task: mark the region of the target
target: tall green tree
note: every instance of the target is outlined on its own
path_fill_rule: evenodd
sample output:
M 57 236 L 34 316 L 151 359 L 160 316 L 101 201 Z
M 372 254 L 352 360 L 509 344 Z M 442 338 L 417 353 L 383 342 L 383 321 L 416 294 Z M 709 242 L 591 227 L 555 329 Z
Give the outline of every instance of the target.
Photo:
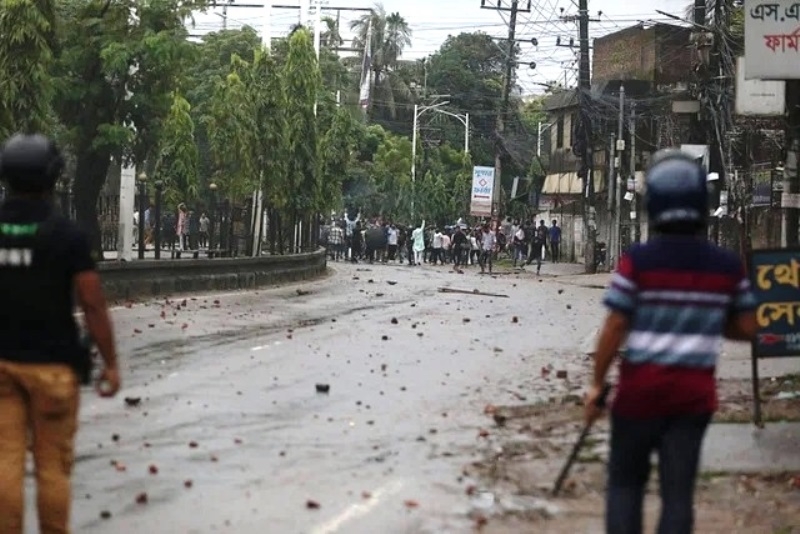
M 55 111 L 66 130 L 65 136 L 76 159 L 73 187 L 78 221 L 91 233 L 96 254 L 101 257 L 100 236 L 96 205 L 112 160 L 133 160 L 140 166 L 149 160 L 152 166 L 158 150 L 163 121 L 168 116 L 172 103 L 172 92 L 178 87 L 184 66 L 192 57 L 192 46 L 187 40 L 186 19 L 206 2 L 199 0 L 154 0 L 147 2 L 132 0 L 62 0 L 57 3 L 59 56 L 53 70 L 56 82 Z
M 194 57 L 185 67 L 186 79 L 183 85 L 183 91 L 192 107 L 192 117 L 196 126 L 195 135 L 199 151 L 199 186 L 202 191 L 207 191 L 214 172 L 209 139 L 205 118 L 209 115 L 214 94 L 218 84 L 224 82 L 231 69 L 231 60 L 234 55 L 251 64 L 255 58 L 255 51 L 261 48 L 261 40 L 256 30 L 249 26 L 244 26 L 238 29 L 223 30 L 204 35 L 201 42 L 194 44 Z
M 355 146 L 354 123 L 352 117 L 345 109 L 339 108 L 335 113 L 330 127 L 323 137 L 321 142 L 320 151 L 323 163 L 322 170 L 321 205 L 319 206 L 321 212 L 340 207 L 342 198 L 342 185 L 352 158 L 352 152 Z
M 371 28 L 371 67 L 373 75 L 373 89 L 370 113 L 373 120 L 389 123 L 396 118 L 400 107 L 411 102 L 412 90 L 396 72 L 403 52 L 411 43 L 411 28 L 399 13 L 388 14 L 382 4 L 378 3 L 371 12 L 353 21 L 350 26 L 357 34 L 356 45 L 364 47 L 368 33 Z
M 286 170 L 288 198 L 287 207 L 291 218 L 296 221 L 320 206 L 321 184 L 321 162 L 319 156 L 319 141 L 314 106 L 321 89 L 321 77 L 313 46 L 311 34 L 306 29 L 300 28 L 290 38 L 287 58 L 282 70 L 282 77 L 286 126 L 285 146 L 287 161 Z
M 52 124 L 50 106 L 53 90 L 53 83 L 49 73 L 52 61 L 55 30 L 55 20 L 52 0 L 0 0 L 0 139 L 4 139 L 16 131 L 47 131 Z
M 218 83 L 213 96 L 208 115 L 204 117 L 204 123 L 209 134 L 209 142 L 213 165 L 213 176 L 222 193 L 234 201 L 239 201 L 256 189 L 259 183 L 259 173 L 257 157 L 258 144 L 257 111 L 250 91 L 249 78 L 251 74 L 249 65 L 234 55 L 231 61 L 232 72 L 226 76 L 225 80 Z
M 481 32 L 461 34 L 449 37 L 437 52 L 430 57 L 427 63 L 427 83 L 429 92 L 451 95 L 450 100 L 452 108 L 460 113 L 470 113 L 470 123 L 472 134 L 471 152 L 477 164 L 486 164 L 494 160 L 494 134 L 502 93 L 506 56 L 489 35 Z M 463 126 L 452 120 L 441 120 L 439 124 L 443 133 L 443 138 L 456 147 L 463 143 Z
M 196 200 L 198 196 L 198 151 L 194 136 L 194 123 L 190 114 L 191 107 L 188 101 L 176 92 L 173 97 L 173 105 L 163 127 L 161 150 L 156 164 L 155 177 L 163 181 L 164 185 L 164 199 L 167 205 L 171 207 L 177 206 L 181 202 L 188 202 Z
M 256 151 L 257 167 L 260 175 L 262 191 L 269 206 L 274 208 L 283 209 L 288 199 L 287 191 L 285 141 L 286 119 L 284 112 L 285 97 L 281 82 L 281 73 L 272 55 L 265 48 L 256 54 L 252 69 L 251 83 L 249 94 L 255 108 L 257 146 Z

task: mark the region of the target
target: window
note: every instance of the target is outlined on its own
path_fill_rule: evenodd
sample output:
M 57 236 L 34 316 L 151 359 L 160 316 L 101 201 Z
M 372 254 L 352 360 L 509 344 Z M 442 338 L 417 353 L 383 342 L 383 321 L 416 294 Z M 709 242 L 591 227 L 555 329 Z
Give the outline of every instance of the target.
M 556 128 L 556 148 L 561 150 L 564 146 L 564 114 L 558 116 Z

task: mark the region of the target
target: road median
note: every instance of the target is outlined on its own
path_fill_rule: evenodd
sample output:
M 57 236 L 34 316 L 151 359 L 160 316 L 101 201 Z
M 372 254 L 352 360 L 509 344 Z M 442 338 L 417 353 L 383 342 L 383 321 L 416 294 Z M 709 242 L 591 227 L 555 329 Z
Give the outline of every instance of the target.
M 308 253 L 240 258 L 224 258 L 189 260 L 141 260 L 129 262 L 103 262 L 99 268 L 108 300 L 122 300 L 174 294 L 207 291 L 226 291 L 248 289 L 317 278 L 326 272 L 326 257 L 323 249 Z

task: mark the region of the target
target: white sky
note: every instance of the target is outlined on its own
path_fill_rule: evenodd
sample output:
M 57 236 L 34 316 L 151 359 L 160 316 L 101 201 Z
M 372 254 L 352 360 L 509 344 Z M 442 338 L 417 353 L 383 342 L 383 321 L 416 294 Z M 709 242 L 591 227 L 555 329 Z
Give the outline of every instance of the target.
M 531 13 L 519 13 L 517 25 L 517 40 L 528 40 L 535 36 L 539 42 L 538 49 L 527 43 L 522 44 L 521 65 L 519 69 L 519 85 L 524 93 L 540 93 L 544 88 L 536 84 L 556 80 L 563 81 L 566 74 L 570 86 L 574 85 L 576 79 L 575 68 L 571 66 L 576 56 L 570 49 L 555 46 L 557 36 L 562 38 L 562 44 L 577 36 L 577 24 L 559 21 L 562 7 L 565 15 L 577 15 L 577 0 L 533 0 Z M 480 8 L 481 0 L 382 0 L 387 12 L 398 12 L 411 24 L 413 46 L 402 56 L 406 59 L 422 58 L 435 52 L 448 36 L 480 30 L 497 37 L 507 37 L 508 12 Z M 588 0 L 591 17 L 601 21 L 589 23 L 591 37 L 598 37 L 644 21 L 674 22 L 656 13 L 656 9 L 682 16 L 692 0 Z M 263 8 L 231 7 L 228 11 L 228 28 L 234 28 L 248 24 L 260 31 L 263 25 Z M 299 21 L 299 9 L 272 9 L 271 30 L 273 37 L 286 35 L 291 25 Z M 215 13 L 198 14 L 192 34 L 199 34 L 222 29 L 222 8 L 216 7 Z M 335 16 L 335 12 L 325 10 L 335 7 L 359 7 L 368 8 L 374 5 L 373 0 L 323 0 L 323 15 Z M 350 37 L 349 21 L 359 16 L 357 12 L 342 12 L 340 28 L 344 38 Z M 300 5 L 300 0 L 272 0 L 272 5 Z M 263 4 L 266 0 L 235 0 L 234 4 Z M 526 65 L 534 60 L 538 67 L 533 71 Z M 498 0 L 486 0 L 487 4 L 496 4 Z M 520 0 L 520 6 L 527 6 L 527 0 Z M 502 0 L 503 5 L 510 6 L 510 0 Z

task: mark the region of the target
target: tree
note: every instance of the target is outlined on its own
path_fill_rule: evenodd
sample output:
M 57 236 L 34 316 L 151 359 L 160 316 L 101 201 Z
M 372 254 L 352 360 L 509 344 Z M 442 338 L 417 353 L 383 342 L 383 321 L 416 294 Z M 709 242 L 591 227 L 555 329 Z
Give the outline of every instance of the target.
M 452 95 L 449 99 L 453 108 L 461 113 L 470 112 L 472 137 L 471 150 L 474 161 L 484 164 L 494 161 L 494 135 L 502 92 L 506 58 L 502 48 L 497 46 L 490 36 L 481 32 L 461 34 L 449 37 L 437 52 L 429 58 L 427 69 L 427 81 L 429 92 Z M 463 128 L 452 120 L 442 124 L 443 137 L 457 147 L 463 140 Z
M 113 158 L 119 161 L 132 160 L 141 165 L 150 159 L 152 166 L 158 149 L 162 123 L 172 107 L 172 93 L 179 84 L 183 66 L 192 56 L 192 45 L 188 43 L 184 20 L 205 2 L 185 0 L 155 0 L 148 2 L 129 0 L 63 0 L 57 3 L 59 22 L 57 40 L 60 54 L 54 66 L 56 93 L 53 104 L 58 117 L 66 129 L 65 136 L 76 159 L 73 187 L 77 219 L 91 234 L 96 255 L 102 258 L 96 204 Z
M 399 103 L 411 101 L 411 90 L 396 73 L 397 66 L 405 48 L 411 44 L 411 30 L 408 24 L 399 13 L 387 14 L 382 4 L 378 3 L 371 13 L 364 15 L 351 23 L 351 28 L 357 32 L 356 46 L 365 46 L 368 33 L 371 28 L 371 67 L 373 74 L 373 91 L 371 109 L 371 117 L 378 122 L 390 122 L 397 117 Z
M 257 165 L 261 180 L 262 191 L 269 205 L 274 208 L 282 209 L 288 200 L 286 185 L 285 131 L 284 98 L 281 81 L 280 73 L 272 55 L 265 49 L 261 49 L 256 55 L 253 65 L 249 94 L 255 106 L 257 145 L 256 149 Z
M 155 176 L 164 182 L 164 200 L 168 206 L 177 206 L 180 202 L 193 201 L 198 197 L 198 151 L 194 136 L 194 123 L 190 113 L 191 107 L 188 101 L 176 92 L 173 96 L 173 105 L 163 127 L 162 146 L 156 165 Z
M 186 78 L 183 84 L 184 92 L 192 107 L 192 117 L 196 126 L 195 136 L 199 151 L 199 188 L 206 190 L 214 171 L 205 117 L 209 115 L 214 93 L 219 83 L 224 82 L 231 69 L 231 60 L 234 55 L 251 64 L 255 58 L 255 52 L 261 48 L 261 41 L 257 31 L 248 25 L 239 29 L 225 30 L 204 35 L 200 43 L 195 44 L 193 59 L 186 66 Z
M 332 123 L 330 127 L 323 137 L 320 148 L 323 161 L 322 174 L 321 200 L 320 211 L 340 207 L 342 195 L 342 184 L 352 158 L 352 152 L 355 143 L 353 119 L 346 110 L 339 108 L 334 115 Z
M 290 37 L 287 58 L 282 70 L 283 98 L 286 123 L 285 151 L 287 159 L 286 172 L 288 197 L 287 206 L 292 222 L 299 222 L 302 217 L 311 215 L 312 211 L 320 205 L 319 198 L 321 194 L 321 162 L 319 156 L 319 143 L 314 106 L 321 89 L 321 77 L 313 46 L 311 35 L 306 29 L 301 28 Z
M 258 134 L 256 109 L 249 87 L 249 65 L 234 55 L 231 61 L 231 71 L 224 80 L 217 83 L 208 114 L 204 119 L 204 124 L 209 135 L 209 146 L 213 164 L 213 176 L 222 193 L 235 202 L 240 200 L 257 188 L 259 175 L 257 162 Z
M 14 131 L 36 132 L 47 131 L 52 124 L 50 106 L 53 90 L 53 82 L 48 73 L 53 59 L 52 49 L 55 31 L 55 24 L 52 0 L 0 0 L 0 85 L 0 139 L 5 139 Z

